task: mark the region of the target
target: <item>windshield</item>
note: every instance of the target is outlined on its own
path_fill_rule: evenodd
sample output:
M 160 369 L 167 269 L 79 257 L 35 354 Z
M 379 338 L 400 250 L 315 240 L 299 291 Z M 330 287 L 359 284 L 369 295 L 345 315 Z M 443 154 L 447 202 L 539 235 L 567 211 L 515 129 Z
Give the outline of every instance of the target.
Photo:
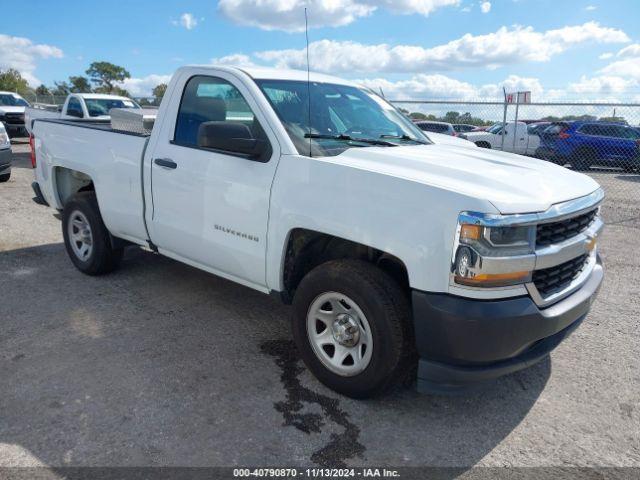
M 487 132 L 494 134 L 497 134 L 501 132 L 503 128 L 503 124 L 501 123 L 497 123 L 493 125 L 488 129 L 487 128 Z
M 379 146 L 413 145 L 431 143 L 428 138 L 401 113 L 388 103 L 374 94 L 359 88 L 342 85 L 300 81 L 266 80 L 258 80 L 258 84 L 274 108 L 300 155 L 325 156 L 335 156 L 349 148 Z M 311 114 L 309 114 L 309 91 L 311 95 Z
M 20 97 L 8 94 L 0 94 L 0 105 L 5 106 L 22 106 L 27 107 L 30 105 L 25 100 Z
M 90 117 L 107 116 L 112 108 L 140 108 L 140 106 L 133 101 L 128 99 L 106 99 L 85 98 L 86 107 Z

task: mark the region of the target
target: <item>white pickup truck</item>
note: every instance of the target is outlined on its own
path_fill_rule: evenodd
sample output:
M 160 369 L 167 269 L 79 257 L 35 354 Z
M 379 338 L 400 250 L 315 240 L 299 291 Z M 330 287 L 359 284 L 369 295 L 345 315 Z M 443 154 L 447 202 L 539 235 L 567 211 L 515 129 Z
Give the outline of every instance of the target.
M 79 119 L 91 121 L 110 121 L 109 113 L 112 108 L 129 108 L 140 109 L 141 107 L 133 100 L 127 97 L 106 94 L 88 93 L 76 93 L 68 95 L 62 107 L 55 111 L 39 106 L 26 108 L 24 121 L 28 133 L 30 134 L 34 120 L 47 118 L 52 119 Z
M 485 131 L 476 131 L 464 133 L 462 137 L 474 143 L 480 147 L 501 150 L 506 152 L 510 152 L 522 155 L 533 156 L 540 145 L 540 138 L 538 135 L 529 133 L 527 124 L 523 122 L 508 122 L 503 129 L 503 123 L 496 123 Z
M 419 390 L 440 392 L 464 388 L 529 366 L 543 358 L 584 320 L 604 276 L 595 241 L 603 226 L 598 211 L 604 192 L 592 178 L 549 163 L 477 148 L 435 144 L 388 102 L 367 90 L 337 78 L 307 72 L 206 66 L 180 68 L 172 79 L 150 134 L 123 131 L 122 126 L 44 119 L 35 121 L 36 197 L 62 212 L 62 231 L 67 252 L 78 270 L 94 276 L 115 270 L 127 245 L 138 245 L 294 304 L 291 325 L 300 356 L 319 380 L 340 393 L 361 398 L 379 393 L 417 371 Z
M 25 133 L 25 108 L 29 107 L 29 103 L 17 93 L 4 91 L 0 91 L 0 121 L 4 126 L 7 133 L 10 137 L 23 136 Z

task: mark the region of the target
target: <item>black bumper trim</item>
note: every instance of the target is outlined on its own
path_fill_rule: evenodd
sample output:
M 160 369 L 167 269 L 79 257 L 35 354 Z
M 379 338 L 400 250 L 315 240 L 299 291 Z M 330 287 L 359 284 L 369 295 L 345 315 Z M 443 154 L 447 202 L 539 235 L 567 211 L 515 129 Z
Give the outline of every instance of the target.
M 418 372 L 418 388 L 422 391 L 445 391 L 478 383 L 529 367 L 546 356 L 582 322 L 598 292 L 603 278 L 603 269 L 599 258 L 591 276 L 580 289 L 568 297 L 545 309 L 539 309 L 528 296 L 509 299 L 482 301 L 441 294 L 413 291 L 414 326 L 417 350 L 420 356 Z

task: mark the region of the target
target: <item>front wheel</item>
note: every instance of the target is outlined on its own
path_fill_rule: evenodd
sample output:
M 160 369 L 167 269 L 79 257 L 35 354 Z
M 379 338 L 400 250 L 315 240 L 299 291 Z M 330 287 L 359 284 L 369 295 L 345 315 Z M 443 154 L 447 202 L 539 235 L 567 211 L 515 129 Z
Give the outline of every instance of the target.
M 407 297 L 396 281 L 383 271 L 368 263 L 356 260 L 338 260 L 325 263 L 311 271 L 301 282 L 294 297 L 293 335 L 302 359 L 314 375 L 324 384 L 335 391 L 354 398 L 365 398 L 374 396 L 405 380 L 412 370 L 410 366 L 414 350 L 409 303 Z
M 11 176 L 11 175 L 10 171 L 9 173 L 1 175 L 0 176 L 0 183 L 4 183 L 9 181 Z
M 110 235 L 101 217 L 96 197 L 93 192 L 80 192 L 68 201 L 64 207 L 62 215 L 62 228 L 65 245 L 68 255 L 76 267 L 82 272 L 89 275 L 99 275 L 111 272 L 117 268 L 123 256 L 123 248 L 112 248 Z

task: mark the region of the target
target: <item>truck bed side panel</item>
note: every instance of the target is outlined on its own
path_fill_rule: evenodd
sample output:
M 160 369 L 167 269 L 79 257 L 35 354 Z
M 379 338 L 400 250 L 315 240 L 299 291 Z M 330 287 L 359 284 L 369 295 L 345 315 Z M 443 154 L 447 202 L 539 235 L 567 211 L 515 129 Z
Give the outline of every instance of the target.
M 62 208 L 57 189 L 56 176 L 59 169 L 66 168 L 81 172 L 89 176 L 93 180 L 100 210 L 105 224 L 113 235 L 131 240 L 147 240 L 143 217 L 141 178 L 141 157 L 147 141 L 146 137 L 123 134 L 107 130 L 82 127 L 66 123 L 39 121 L 34 126 L 36 139 L 37 161 L 36 177 L 45 196 L 51 205 Z

